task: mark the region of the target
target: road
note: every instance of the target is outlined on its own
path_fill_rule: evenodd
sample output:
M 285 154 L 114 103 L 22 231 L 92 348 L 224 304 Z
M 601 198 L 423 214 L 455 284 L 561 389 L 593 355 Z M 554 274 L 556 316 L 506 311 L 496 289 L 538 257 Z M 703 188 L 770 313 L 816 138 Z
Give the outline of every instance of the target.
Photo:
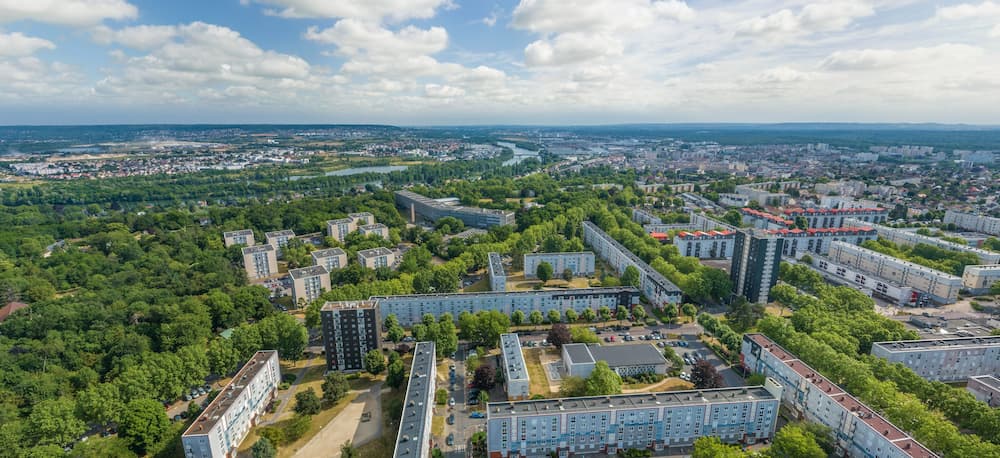
M 465 361 L 468 351 L 463 344 L 456 353 L 455 369 L 455 383 L 450 386 L 449 395 L 455 399 L 456 404 L 446 415 L 454 414 L 455 420 L 453 425 L 445 424 L 445 438 L 449 434 L 454 434 L 454 446 L 442 445 L 442 450 L 447 458 L 462 458 L 466 456 L 468 441 L 476 430 L 484 430 L 485 424 L 485 419 L 475 419 L 468 417 L 476 410 L 467 405 L 467 385 L 470 378 L 466 376 L 466 368 Z M 443 437 L 441 444 L 445 444 Z

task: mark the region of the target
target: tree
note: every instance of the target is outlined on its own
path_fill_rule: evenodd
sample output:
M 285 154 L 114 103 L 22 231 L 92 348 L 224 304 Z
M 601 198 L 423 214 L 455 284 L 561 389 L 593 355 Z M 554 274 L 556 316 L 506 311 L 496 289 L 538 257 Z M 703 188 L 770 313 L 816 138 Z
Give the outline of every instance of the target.
M 767 451 L 767 456 L 771 458 L 825 458 L 827 455 L 817 442 L 815 438 L 811 433 L 796 425 L 792 424 L 782 427 L 776 434 L 772 446 Z
M 560 397 L 577 397 L 586 396 L 586 379 L 576 376 L 565 376 L 561 381 L 559 393 Z
M 730 310 L 726 315 L 728 322 L 733 329 L 738 332 L 743 332 L 753 327 L 758 320 L 764 316 L 765 312 L 765 308 L 763 304 L 757 304 L 751 303 L 742 297 L 737 297 L 730 306 Z
M 474 387 L 484 390 L 488 390 L 493 388 L 495 384 L 496 373 L 494 367 L 488 364 L 481 365 L 475 370 L 472 383 Z
M 46 399 L 33 406 L 28 417 L 26 434 L 33 438 L 32 443 L 39 445 L 56 445 L 61 446 L 69 444 L 76 440 L 86 429 L 85 424 L 74 415 L 74 404 L 69 398 L 61 397 L 54 399 Z M 153 401 L 157 405 L 159 413 L 163 414 L 163 407 Z
M 601 318 L 601 321 L 607 323 L 605 322 L 610 321 L 612 313 L 611 312 L 610 308 L 606 306 L 601 306 L 599 310 L 599 314 Z
M 405 331 L 403 327 L 398 324 L 394 324 L 388 328 L 387 333 L 387 339 L 395 343 L 401 341 L 405 336 Z
M 553 268 L 551 264 L 547 262 L 542 262 L 537 265 L 536 271 L 536 277 L 544 283 L 551 279 L 554 275 Z
M 582 311 L 581 318 L 584 320 L 588 322 L 593 322 L 596 318 L 597 315 L 592 308 L 586 308 Z
M 324 378 L 321 388 L 323 395 L 323 402 L 328 406 L 332 406 L 346 395 L 350 389 L 349 383 L 346 377 L 341 372 L 329 372 Z
M 568 326 L 566 324 L 556 323 L 550 328 L 547 339 L 548 342 L 560 349 L 565 344 L 573 342 L 572 336 Z
M 385 358 L 379 349 L 372 349 L 364 356 L 364 364 L 365 370 L 373 375 L 377 375 L 383 372 L 386 367 Z
M 600 340 L 596 334 L 588 329 L 583 327 L 575 327 L 570 330 L 572 338 L 572 343 L 583 343 L 590 344 L 599 343 Z
M 393 389 L 397 389 L 401 387 L 406 380 L 405 364 L 400 360 L 396 360 L 389 364 L 387 372 L 386 384 Z
M 566 321 L 571 323 L 577 321 L 578 317 L 578 316 L 577 312 L 573 309 L 570 308 L 565 311 L 564 316 L 565 314 Z
M 297 392 L 295 396 L 296 403 L 294 407 L 294 410 L 297 414 L 306 416 L 318 414 L 322 408 L 322 404 L 314 389 L 311 387 L 306 390 Z
M 342 458 L 358 458 L 359 456 L 358 452 L 353 446 L 351 440 L 348 440 L 342 444 L 340 449 Z
M 547 318 L 548 322 L 553 324 L 558 323 L 562 321 L 562 316 L 559 310 L 555 309 L 550 309 L 547 314 Z
M 117 423 L 125 406 L 121 399 L 120 392 L 117 385 L 110 383 L 101 383 L 93 385 L 86 390 L 78 393 L 77 398 L 77 413 L 83 419 L 89 422 L 103 426 L 112 423 Z
M 697 308 L 694 304 L 686 303 L 682 305 L 681 310 L 683 314 L 693 318 L 698 314 Z
M 990 294 L 995 295 L 1000 295 L 1000 281 L 997 281 L 992 284 L 990 288 Z
M 573 280 L 574 276 L 573 270 L 569 268 L 565 268 L 562 273 L 562 279 L 566 281 L 567 282 L 569 282 Z
M 585 383 L 587 396 L 598 396 L 616 394 L 621 393 L 622 385 L 622 380 L 620 376 L 609 367 L 606 361 L 601 360 L 596 362 L 595 366 L 591 373 L 587 378 Z
M 119 436 L 127 440 L 136 451 L 144 452 L 159 442 L 170 427 L 170 422 L 163 407 L 159 402 L 149 399 L 134 399 L 127 404 L 119 425 Z
M 712 364 L 705 360 L 700 360 L 693 366 L 691 373 L 691 382 L 699 389 L 706 389 L 719 388 L 723 387 L 723 383 L 722 376 L 716 370 Z
M 645 308 L 642 304 L 635 305 L 632 310 L 632 313 L 636 320 L 643 321 L 647 316 L 647 312 Z M 664 309 L 673 309 L 673 305 L 669 304 Z
M 526 318 L 524 312 L 521 310 L 516 310 L 511 317 L 512 324 L 515 326 L 519 326 L 524 323 Z
M 489 395 L 488 391 L 484 390 L 483 390 L 478 393 L 477 398 L 480 404 L 481 405 L 485 407 L 486 403 L 488 403 L 490 398 Z
M 691 458 L 746 458 L 749 456 L 740 450 L 738 446 L 723 444 L 719 438 L 715 436 L 702 436 L 694 442 L 693 452 Z
M 298 322 L 292 315 L 284 314 L 276 314 L 263 319 L 254 326 L 259 330 L 261 341 L 261 348 L 276 349 L 282 359 L 299 359 L 308 343 L 308 333 L 305 327 Z
M 729 210 L 723 215 L 722 220 L 732 226 L 739 227 L 742 225 L 742 216 L 740 212 L 736 210 Z
M 531 324 L 536 326 L 541 325 L 544 321 L 544 316 L 541 311 L 537 310 L 533 310 L 529 316 L 529 320 Z
M 624 306 L 620 306 L 616 308 L 615 317 L 619 323 L 627 319 L 629 315 L 629 311 Z
M 641 274 L 638 268 L 631 265 L 626 267 L 621 276 L 621 285 L 626 286 L 638 287 L 640 283 L 641 278 Z
M 262 437 L 255 442 L 251 449 L 252 458 L 277 458 L 277 451 L 274 446 L 266 437 Z

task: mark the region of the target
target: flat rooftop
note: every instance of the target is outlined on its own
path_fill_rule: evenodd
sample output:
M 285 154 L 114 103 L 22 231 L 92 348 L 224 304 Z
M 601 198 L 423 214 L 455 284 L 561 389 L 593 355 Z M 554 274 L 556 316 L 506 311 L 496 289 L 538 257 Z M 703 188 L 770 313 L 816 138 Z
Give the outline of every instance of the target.
M 504 369 L 507 381 L 518 380 L 528 380 L 528 376 L 518 335 L 514 333 L 501 334 L 501 349 L 503 353 L 503 360 L 507 363 Z
M 376 247 L 378 248 L 367 249 L 358 251 L 358 255 L 368 258 L 378 256 L 388 255 L 393 253 L 389 249 L 382 247 Z
M 985 347 L 1000 347 L 1000 336 L 983 336 L 981 337 L 968 337 L 929 339 L 902 341 L 890 341 L 873 343 L 873 347 L 878 346 L 890 352 L 897 352 L 946 349 L 976 348 Z
M 603 360 L 607 362 L 610 367 L 665 364 L 666 359 L 660 351 L 650 343 L 642 343 L 638 344 L 616 345 L 607 346 L 593 345 L 587 347 L 595 360 Z
M 427 409 L 432 409 L 433 393 L 435 382 L 430 377 L 435 365 L 435 346 L 433 342 L 418 342 L 415 347 L 410 376 L 407 387 L 395 449 L 393 456 L 397 458 L 412 457 L 416 458 L 424 455 L 423 451 L 429 448 L 430 444 L 424 442 L 423 437 L 431 425 L 425 423 Z
M 374 224 L 369 224 L 360 226 L 359 229 L 362 230 L 372 230 L 384 228 L 388 228 L 385 224 L 379 223 L 372 223 Z
M 325 302 L 320 311 L 327 311 L 351 309 L 367 309 L 376 307 L 377 302 L 369 300 L 360 300 L 356 301 L 331 301 Z
M 591 251 L 580 251 L 576 252 L 548 252 L 526 253 L 523 255 L 526 257 L 538 257 L 561 256 L 585 256 L 589 255 L 592 256 L 595 254 Z
M 274 251 L 274 247 L 268 243 L 263 245 L 258 245 L 250 247 L 246 247 L 242 248 L 242 252 L 244 255 L 265 252 L 270 251 Z
M 252 235 L 253 231 L 250 229 L 243 229 L 245 230 L 230 231 L 224 232 L 224 237 L 231 237 L 247 235 Z
M 397 195 L 407 198 L 428 206 L 444 210 L 453 211 L 458 211 L 470 213 L 506 215 L 514 215 L 513 211 L 490 209 L 452 205 L 448 205 L 438 201 L 416 193 L 405 190 L 396 191 Z
M 324 266 L 317 266 L 309 266 L 301 268 L 288 270 L 289 275 L 294 279 L 298 279 L 311 277 L 321 275 L 329 273 Z
M 349 224 L 353 222 L 354 221 L 350 218 L 337 218 L 339 219 L 334 219 L 326 221 L 327 225 L 336 224 Z
M 348 217 L 353 218 L 360 218 L 362 217 L 373 216 L 373 214 L 369 212 L 358 212 L 356 213 L 350 213 L 349 212 Z
M 267 367 L 267 361 L 273 356 L 277 354 L 276 350 L 257 351 L 243 366 L 232 379 L 229 383 L 199 416 L 197 420 L 190 425 L 183 435 L 188 436 L 207 435 L 233 404 L 234 400 L 238 398 L 247 387 L 247 382 L 257 376 L 260 371 Z
M 490 252 L 488 255 L 488 259 L 490 274 L 495 275 L 504 276 L 504 271 L 499 253 L 494 252 Z
M 1000 390 L 1000 380 L 996 376 L 990 375 L 980 375 L 976 376 L 970 377 L 970 379 L 975 380 L 996 390 Z
M 315 258 L 324 258 L 343 255 L 346 255 L 346 253 L 343 249 L 339 248 L 328 248 L 330 249 L 317 250 L 312 252 L 311 255 Z
M 595 363 L 592 353 L 588 349 L 586 344 L 580 343 L 576 343 L 572 344 L 567 344 L 563 345 L 563 349 L 569 357 L 571 364 L 582 364 Z
M 831 252 L 835 247 L 842 246 L 847 251 L 858 253 L 862 256 L 866 256 L 870 258 L 882 258 L 899 266 L 903 266 L 914 271 L 918 271 L 926 274 L 953 281 L 961 282 L 961 278 L 941 271 L 917 264 L 898 258 L 846 242 L 840 241 L 831 241 Z
M 374 296 L 371 298 L 386 299 L 400 299 L 411 298 L 415 299 L 424 298 L 446 298 L 450 297 L 459 298 L 472 298 L 490 296 L 528 296 L 537 295 L 560 296 L 574 296 L 587 295 L 633 293 L 639 294 L 639 289 L 632 287 L 602 287 L 598 288 L 582 288 L 551 290 L 497 291 L 492 291 L 468 293 L 447 293 L 419 294 L 384 296 Z
M 265 233 L 265 238 L 278 237 L 294 237 L 295 235 L 294 231 L 290 230 L 281 230 L 279 231 L 274 231 Z
M 549 399 L 488 403 L 488 418 L 514 417 L 528 415 L 539 415 L 555 413 L 582 412 L 611 409 L 650 408 L 689 406 L 731 402 L 742 402 L 756 400 L 776 400 L 774 396 L 761 386 L 682 391 L 628 394 L 604 396 Z

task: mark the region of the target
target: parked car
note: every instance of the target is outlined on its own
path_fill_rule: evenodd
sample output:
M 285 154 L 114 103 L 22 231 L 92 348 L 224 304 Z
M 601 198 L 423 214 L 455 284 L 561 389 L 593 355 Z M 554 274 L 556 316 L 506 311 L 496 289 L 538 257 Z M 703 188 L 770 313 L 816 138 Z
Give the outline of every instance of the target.
M 448 446 L 452 446 L 454 443 L 454 434 L 452 433 L 448 435 L 446 439 L 446 443 Z
M 449 399 L 448 403 L 449 407 L 453 407 L 455 404 L 455 400 L 453 397 Z
M 473 412 L 470 416 L 470 418 L 479 419 L 485 418 L 485 414 L 481 412 L 477 411 L 475 412 Z
M 448 418 L 447 416 L 447 424 L 449 425 L 453 425 L 455 421 L 455 417 L 453 412 Z
M 610 338 L 608 337 L 604 337 L 603 341 L 604 340 L 606 342 L 611 342 Z

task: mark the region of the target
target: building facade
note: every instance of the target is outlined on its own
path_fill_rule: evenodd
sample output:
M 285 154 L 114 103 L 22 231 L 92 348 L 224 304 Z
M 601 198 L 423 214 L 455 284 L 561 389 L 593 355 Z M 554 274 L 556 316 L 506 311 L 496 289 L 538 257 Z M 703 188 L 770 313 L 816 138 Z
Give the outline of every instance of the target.
M 640 224 L 662 224 L 662 219 L 649 212 L 648 211 L 636 208 L 632 208 L 632 220 Z
M 794 227 L 794 221 L 763 211 L 757 210 L 750 208 L 743 208 L 739 210 L 742 217 L 742 224 L 758 229 L 782 229 Z
M 661 308 L 668 304 L 676 304 L 681 301 L 682 293 L 680 289 L 640 258 L 631 252 L 592 222 L 583 221 L 583 241 L 592 248 L 594 252 L 617 271 L 621 275 L 628 266 L 635 266 L 640 271 L 640 283 L 639 288 L 653 306 Z
M 783 248 L 783 239 L 760 230 L 741 230 L 736 232 L 731 271 L 730 275 L 734 290 L 734 294 L 741 296 L 754 303 L 766 303 L 770 301 L 770 290 L 777 283 L 781 255 Z
M 605 361 L 612 370 L 622 377 L 633 377 L 644 374 L 665 374 L 667 370 L 667 360 L 659 350 L 651 344 L 645 343 L 639 344 L 604 346 L 593 344 L 574 343 L 562 345 L 562 353 L 564 368 L 567 374 L 585 378 L 589 376 L 593 370 L 597 361 Z
M 829 254 L 831 260 L 886 279 L 898 284 L 909 286 L 920 291 L 926 292 L 937 303 L 948 304 L 956 302 L 959 291 L 962 289 L 962 279 L 952 275 L 906 261 L 871 250 L 843 242 L 832 242 Z
M 539 253 L 526 253 L 523 258 L 524 274 L 525 278 L 530 279 L 537 278 L 537 266 L 543 262 L 549 263 L 553 268 L 554 277 L 559 278 L 565 270 L 570 269 L 573 273 L 574 277 L 589 277 L 594 275 L 595 271 L 595 254 L 589 251 L 579 252 Z
M 993 375 L 974 376 L 969 378 L 966 388 L 976 399 L 987 404 L 992 407 L 996 408 L 1000 407 L 1000 379 Z
M 495 252 L 490 252 L 488 255 L 488 271 L 490 286 L 490 291 L 499 292 L 506 291 L 506 275 L 503 266 L 500 254 Z
M 872 345 L 871 354 L 894 363 L 900 363 L 910 368 L 918 375 L 930 381 L 953 382 L 963 381 L 972 376 L 992 374 L 1000 374 L 1000 336 L 987 336 L 983 337 L 972 337 L 929 339 L 908 341 L 877 342 Z
M 502 370 L 504 374 L 504 385 L 507 395 L 508 400 L 520 400 L 527 399 L 531 396 L 530 389 L 530 381 L 523 355 L 519 337 L 516 333 L 501 334 L 500 345 Z
M 821 424 L 831 429 L 838 456 L 893 458 L 936 458 L 935 454 L 867 406 L 846 392 L 764 335 L 744 333 L 741 351 L 742 364 L 748 370 L 774 379 L 782 386 L 781 401 L 789 408 L 794 419 L 802 419 Z
M 377 301 L 341 301 L 339 302 L 327 302 L 321 309 L 320 313 L 327 367 L 327 371 L 341 371 L 350 372 L 364 370 L 364 357 L 369 351 L 380 348 L 381 322 Z
M 376 221 L 373 214 L 369 212 L 359 212 L 357 213 L 349 213 L 347 218 L 351 219 L 354 224 L 358 226 L 371 225 L 376 223 Z
M 363 266 L 370 269 L 375 269 L 383 267 L 391 268 L 395 268 L 396 258 L 395 254 L 393 251 L 383 247 L 374 248 L 363 250 L 359 250 L 357 254 L 359 263 Z
M 363 225 L 358 227 L 358 231 L 363 235 L 367 236 L 373 234 L 378 236 L 385 240 L 389 240 L 389 230 L 387 226 L 383 224 L 379 223 L 371 224 Z
M 511 211 L 486 209 L 475 207 L 454 206 L 445 204 L 410 191 L 403 190 L 395 192 L 396 205 L 405 210 L 411 222 L 416 222 L 418 215 L 424 219 L 434 221 L 449 216 L 459 219 L 467 226 L 483 229 L 499 225 L 510 225 L 515 224 L 515 213 Z
M 992 217 L 948 210 L 945 214 L 943 221 L 946 224 L 954 224 L 959 228 L 996 236 L 1000 236 L 1000 218 L 996 218 Z
M 295 238 L 294 232 L 290 230 L 282 230 L 265 233 L 266 243 L 275 247 L 277 257 L 282 257 L 282 248 L 286 246 L 290 240 Z
M 429 341 L 416 344 L 405 396 L 393 457 L 400 458 L 430 458 L 432 445 L 431 434 L 436 375 L 436 351 L 434 342 Z
M 974 247 L 967 244 L 963 244 L 957 243 L 937 237 L 927 236 L 912 232 L 880 225 L 872 225 L 877 232 L 878 237 L 881 237 L 899 245 L 904 245 L 911 246 L 919 244 L 926 244 L 952 251 L 957 251 L 971 253 L 979 257 L 982 264 L 996 264 L 1000 263 L 1000 253 L 993 252 Z M 845 224 L 856 224 L 856 220 L 845 221 Z
M 327 228 L 328 236 L 337 240 L 343 242 L 348 234 L 356 230 L 356 224 L 352 218 L 341 218 L 327 221 Z
M 634 449 L 660 451 L 690 446 L 700 437 L 715 436 L 727 443 L 751 444 L 774 437 L 782 388 L 773 380 L 767 380 L 764 386 L 635 394 L 493 403 L 487 405 L 487 456 L 494 458 L 558 456 L 562 458 L 603 454 L 614 456 L 620 450 Z
M 964 287 L 969 290 L 971 294 L 988 294 L 992 286 L 1000 281 L 1000 265 L 970 265 L 965 267 L 962 278 Z
M 735 241 L 735 231 L 712 231 L 705 232 L 701 231 L 689 232 L 686 231 L 678 233 L 674 238 L 674 244 L 682 256 L 686 256 L 695 257 L 699 259 L 728 259 L 732 257 Z
M 288 272 L 293 282 L 293 299 L 296 306 L 300 304 L 307 305 L 318 298 L 324 292 L 330 290 L 331 286 L 330 274 L 324 266 L 316 265 L 297 269 L 290 269 Z
M 329 249 L 317 250 L 312 252 L 311 255 L 315 265 L 322 266 L 326 268 L 329 273 L 335 270 L 345 268 L 348 263 L 348 258 L 346 252 L 340 248 L 331 248 Z
M 244 260 L 244 265 L 248 278 L 253 279 L 259 279 L 278 274 L 278 268 L 276 251 L 275 247 L 269 244 L 242 248 L 242 252 Z
M 815 269 L 841 279 L 842 281 L 860 289 L 870 296 L 876 296 L 889 301 L 898 306 L 926 306 L 928 298 L 926 294 L 909 286 L 899 284 L 873 274 L 863 272 L 849 265 L 836 263 L 828 258 L 814 255 L 811 266 Z
M 236 456 L 238 447 L 255 424 L 257 419 L 268 407 L 274 399 L 281 377 L 277 351 L 270 350 L 257 352 L 236 374 L 232 380 L 187 429 L 182 436 L 182 447 L 186 458 L 228 458 Z
M 245 230 L 232 231 L 223 233 L 224 239 L 224 244 L 227 248 L 236 245 L 255 246 L 254 232 L 250 229 L 243 229 Z
M 821 208 L 799 208 L 797 209 L 789 209 L 784 212 L 786 218 L 793 221 L 797 218 L 802 217 L 807 221 L 809 228 L 834 228 L 845 227 L 845 220 L 850 219 L 854 219 L 868 224 L 877 223 L 884 223 L 888 218 L 889 211 L 884 208 L 845 208 L 841 209 Z
M 878 235 L 875 229 L 867 227 L 842 227 L 840 228 L 812 229 L 801 230 L 797 229 L 779 229 L 767 231 L 769 233 L 783 238 L 782 255 L 794 258 L 798 258 L 807 253 L 812 253 L 824 255 L 828 253 L 832 242 L 837 241 L 859 245 L 865 241 L 878 239 Z

